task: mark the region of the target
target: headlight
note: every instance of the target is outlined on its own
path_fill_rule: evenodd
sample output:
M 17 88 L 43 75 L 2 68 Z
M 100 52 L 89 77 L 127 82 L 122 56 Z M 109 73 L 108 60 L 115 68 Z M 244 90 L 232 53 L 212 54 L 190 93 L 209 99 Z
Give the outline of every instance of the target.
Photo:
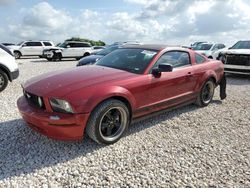
M 51 98 L 50 101 L 51 106 L 54 112 L 69 113 L 73 113 L 73 111 L 70 104 L 67 101 L 59 99 Z

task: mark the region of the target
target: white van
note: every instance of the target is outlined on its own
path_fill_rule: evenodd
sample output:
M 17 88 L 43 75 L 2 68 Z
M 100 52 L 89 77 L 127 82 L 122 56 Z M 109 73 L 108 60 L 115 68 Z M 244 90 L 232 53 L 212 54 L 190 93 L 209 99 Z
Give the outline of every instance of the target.
M 17 63 L 15 61 L 15 57 L 14 57 L 12 52 L 6 47 L 4 45 L 0 44 L 0 92 L 4 90 L 7 86 L 9 81 L 12 82 L 12 80 L 16 79 L 19 75 L 19 71 Z

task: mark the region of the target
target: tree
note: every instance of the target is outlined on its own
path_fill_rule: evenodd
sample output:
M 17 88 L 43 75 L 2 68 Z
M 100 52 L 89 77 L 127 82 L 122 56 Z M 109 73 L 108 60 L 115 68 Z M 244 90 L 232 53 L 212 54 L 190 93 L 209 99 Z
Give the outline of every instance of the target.
M 96 41 L 88 39 L 77 37 L 73 37 L 69 39 L 64 40 L 67 41 L 72 41 L 87 42 L 89 43 L 93 46 L 105 46 L 105 42 L 104 42 L 100 40 Z

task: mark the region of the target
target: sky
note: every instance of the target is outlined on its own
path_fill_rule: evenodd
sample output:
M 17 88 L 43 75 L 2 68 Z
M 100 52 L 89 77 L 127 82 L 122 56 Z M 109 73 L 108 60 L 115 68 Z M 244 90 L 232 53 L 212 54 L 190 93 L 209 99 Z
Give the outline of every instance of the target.
M 118 41 L 137 41 L 145 43 L 152 43 L 188 45 L 196 41 L 219 42 L 230 46 L 239 40 L 250 40 L 250 0 L 148 0 L 70 0 L 52 0 L 48 1 L 38 0 L 0 0 L 0 42 L 10 42 L 17 43 L 26 40 L 51 40 L 56 43 L 72 37 L 80 37 L 95 40 L 101 40 L 109 44 Z

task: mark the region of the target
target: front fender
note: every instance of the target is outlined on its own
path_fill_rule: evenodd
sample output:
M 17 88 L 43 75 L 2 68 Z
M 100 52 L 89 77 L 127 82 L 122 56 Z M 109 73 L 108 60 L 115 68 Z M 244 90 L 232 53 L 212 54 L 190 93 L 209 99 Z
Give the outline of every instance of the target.
M 73 93 L 70 94 L 71 98 L 69 101 L 72 101 L 74 109 L 77 113 L 88 113 L 92 112 L 95 107 L 103 101 L 113 97 L 121 97 L 127 100 L 129 103 L 132 109 L 134 109 L 136 102 L 135 98 L 134 97 L 131 92 L 124 88 L 119 86 L 109 86 L 111 87 L 105 86 L 107 87 L 94 88 L 94 87 L 86 89 L 86 88 L 81 91 L 78 91 L 72 94 Z

